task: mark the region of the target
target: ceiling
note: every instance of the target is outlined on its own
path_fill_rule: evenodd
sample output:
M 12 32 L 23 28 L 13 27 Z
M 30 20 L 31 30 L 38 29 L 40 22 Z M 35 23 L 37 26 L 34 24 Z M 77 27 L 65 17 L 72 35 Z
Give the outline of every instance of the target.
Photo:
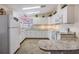
M 23 13 L 31 12 L 40 11 L 40 15 L 41 14 L 47 13 L 53 11 L 57 8 L 57 4 L 43 4 L 46 5 L 46 7 L 42 8 L 35 9 L 27 10 L 22 10 L 22 8 L 28 7 L 41 6 L 42 4 L 8 4 L 5 6 L 7 6 L 12 9 L 19 12 L 25 12 Z

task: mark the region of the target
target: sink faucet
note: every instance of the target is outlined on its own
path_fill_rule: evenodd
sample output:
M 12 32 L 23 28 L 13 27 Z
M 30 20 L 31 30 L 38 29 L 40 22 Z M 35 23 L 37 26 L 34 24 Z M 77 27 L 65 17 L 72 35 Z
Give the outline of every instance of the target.
M 68 27 L 68 32 L 70 32 L 70 29 Z

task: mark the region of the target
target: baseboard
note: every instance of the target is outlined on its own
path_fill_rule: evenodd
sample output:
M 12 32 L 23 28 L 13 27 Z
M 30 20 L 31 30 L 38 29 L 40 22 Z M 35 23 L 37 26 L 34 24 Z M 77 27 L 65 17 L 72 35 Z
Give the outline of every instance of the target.
M 20 48 L 20 47 L 14 52 L 15 55 L 16 53 Z
M 19 44 L 21 45 L 26 39 L 26 38 Z
M 30 39 L 44 39 L 49 40 L 49 38 L 41 38 L 31 37 L 27 37 L 29 38 L 25 38 L 20 44 L 21 45 L 25 40 Z
M 40 38 L 34 37 L 28 37 L 25 39 L 49 39 L 47 38 L 42 38 L 38 37 Z

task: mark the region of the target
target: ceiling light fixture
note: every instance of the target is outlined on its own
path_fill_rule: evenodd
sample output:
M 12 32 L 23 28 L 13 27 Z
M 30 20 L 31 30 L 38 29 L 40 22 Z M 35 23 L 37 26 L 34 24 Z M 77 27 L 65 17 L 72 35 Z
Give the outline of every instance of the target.
M 37 12 L 28 12 L 25 14 L 36 14 L 41 12 L 39 11 L 35 11 Z
M 41 5 L 41 6 L 29 7 L 21 8 L 24 10 L 34 9 L 46 7 L 46 5 Z
M 34 9 L 41 8 L 41 6 L 36 6 L 34 7 L 29 7 L 21 8 L 24 10 Z

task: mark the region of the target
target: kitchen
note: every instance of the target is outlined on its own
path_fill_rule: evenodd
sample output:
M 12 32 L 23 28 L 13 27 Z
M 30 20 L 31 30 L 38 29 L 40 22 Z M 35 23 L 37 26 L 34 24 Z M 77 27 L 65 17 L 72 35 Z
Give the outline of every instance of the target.
M 51 43 L 52 46 L 51 42 L 48 41 L 52 41 L 57 40 L 58 43 L 59 39 L 60 41 L 62 36 L 63 40 L 69 39 L 70 41 L 72 38 L 75 39 L 77 35 L 77 38 L 79 34 L 78 27 L 79 24 L 77 23 L 79 22 L 77 12 L 79 12 L 78 9 L 79 9 L 79 5 L 74 5 L 58 4 L 47 4 L 43 5 L 39 4 L 25 4 L 21 5 L 21 4 L 16 5 L 18 4 L 14 4 L 10 5 L 9 4 L 5 5 L 1 5 L 1 7 L 4 7 L 5 11 L 6 9 L 7 15 L 0 15 L 4 17 L 1 19 L 5 19 L 4 18 L 8 20 L 9 24 L 7 23 L 8 25 L 6 26 L 7 30 L 8 30 L 7 34 L 9 35 L 8 38 L 10 39 L 7 39 L 8 42 L 5 41 L 6 44 L 5 45 L 3 44 L 4 45 L 0 46 L 4 48 L 0 49 L 0 53 L 11 53 L 9 54 L 18 53 L 16 52 L 20 53 L 17 51 L 21 49 L 21 43 L 22 45 L 25 40 L 27 41 L 28 38 L 28 40 L 31 39 L 40 39 L 40 41 L 38 43 L 38 47 L 49 50 L 56 50 L 57 48 L 55 47 L 56 48 L 52 47 L 54 48 L 49 47 Z M 69 50 L 78 49 L 79 47 L 73 47 L 75 48 L 70 47 L 72 43 L 72 41 L 69 47 L 70 48 L 66 48 L 64 47 L 63 49 L 63 46 L 61 46 L 62 44 L 59 45 L 58 50 L 69 49 Z M 50 54 L 50 51 L 45 53 Z M 47 41 L 42 41 L 42 40 L 46 40 Z M 38 54 L 40 53 L 34 52 Z M 42 46 L 44 45 L 47 47 Z M 32 50 L 31 48 L 29 51 Z M 6 25 L 5 23 L 4 27 Z M 5 27 L 3 28 L 4 30 L 5 28 Z M 78 42 L 79 41 L 75 42 L 78 43 Z M 5 49 L 7 50 L 6 52 Z M 0 39 L 1 41 L 1 37 Z M 4 47 L 6 46 L 6 48 Z

